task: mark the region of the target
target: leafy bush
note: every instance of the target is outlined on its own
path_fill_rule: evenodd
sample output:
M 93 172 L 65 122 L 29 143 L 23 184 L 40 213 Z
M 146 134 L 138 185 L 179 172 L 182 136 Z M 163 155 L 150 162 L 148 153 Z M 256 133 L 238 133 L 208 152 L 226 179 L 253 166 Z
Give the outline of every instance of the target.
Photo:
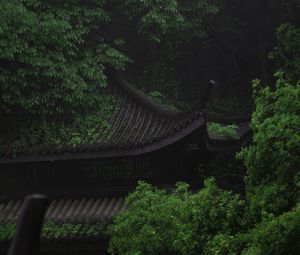
M 293 209 L 279 216 L 269 215 L 260 223 L 252 229 L 245 236 L 245 238 L 248 242 L 247 247 L 242 254 L 247 255 L 262 255 L 285 254 L 299 254 L 300 248 L 300 204 L 298 203 Z
M 243 225 L 242 217 L 243 213 L 243 202 L 238 195 L 233 195 L 232 193 L 218 189 L 213 178 L 205 181 L 205 187 L 197 193 L 193 194 L 188 191 L 188 185 L 183 183 L 178 184 L 175 190 L 170 195 L 165 190 L 156 188 L 141 181 L 135 191 L 128 196 L 126 201 L 129 205 L 128 209 L 114 220 L 114 224 L 110 226 L 108 231 L 111 238 L 109 249 L 110 253 L 117 254 L 199 254 L 212 237 L 219 234 L 223 234 L 234 235 Z
M 205 17 L 210 14 L 216 14 L 219 10 L 215 5 L 205 0 L 199 0 L 191 2 L 187 4 L 183 1 L 175 0 L 145 0 L 141 1 L 131 0 L 120 1 L 120 7 L 125 14 L 131 19 L 141 16 L 138 20 L 137 25 L 139 32 L 152 41 L 158 43 L 168 35 L 168 37 L 176 35 L 179 40 L 184 38 L 189 39 L 195 36 L 202 36 L 206 33 L 203 25 Z M 173 42 L 169 41 L 167 42 L 171 44 Z
M 177 103 L 173 101 L 168 99 L 167 97 L 158 91 L 151 91 L 151 92 L 146 95 L 148 96 L 153 100 L 167 108 L 171 109 L 172 110 L 178 110 L 177 106 L 175 104 Z
M 53 240 L 57 239 L 70 238 L 74 239 L 87 238 L 99 238 L 105 235 L 106 229 L 107 224 L 104 222 L 100 222 L 92 224 L 82 224 L 66 223 L 60 224 L 51 222 L 43 223 L 41 234 L 41 239 Z M 16 224 L 9 223 L 9 224 L 0 225 L 0 242 L 5 242 L 10 241 L 13 237 L 15 233 L 16 229 Z
M 300 41 L 300 29 L 289 24 L 282 24 L 277 31 L 277 45 L 274 51 L 269 56 L 277 62 L 279 70 L 275 75 L 276 82 L 274 88 L 263 87 L 258 80 L 253 81 L 254 94 L 256 109 L 252 117 L 252 126 L 254 133 L 252 145 L 242 150 L 238 157 L 242 159 L 247 169 L 247 195 L 249 206 L 249 215 L 251 215 L 253 221 L 259 221 L 262 216 L 266 213 L 272 213 L 279 215 L 293 208 L 300 199 L 300 128 L 300 53 L 299 49 Z
M 106 77 L 104 73 L 105 65 L 118 69 L 123 69 L 128 58 L 114 47 L 104 43 L 96 28 L 107 24 L 110 19 L 109 15 L 103 10 L 105 1 L 93 1 L 88 4 L 84 4 L 80 1 L 73 1 L 62 4 L 54 1 L 19 1 L 0 1 L 0 58 L 1 62 L 0 89 L 0 109 L 7 114 L 30 114 L 48 116 L 67 116 L 89 111 L 97 109 L 102 105 L 103 93 L 102 88 L 107 84 Z
M 242 158 L 247 168 L 247 194 L 249 201 L 250 211 L 255 218 L 264 211 L 271 213 L 279 214 L 291 208 L 299 198 L 299 194 L 300 144 L 300 81 L 296 85 L 292 85 L 283 78 L 282 73 L 277 73 L 277 79 L 276 88 L 273 92 L 270 88 L 261 88 L 259 82 L 255 80 L 254 85 L 256 101 L 256 110 L 253 115 L 251 124 L 254 132 L 253 140 L 253 144 L 245 149 L 239 154 L 239 158 Z
M 0 225 L 0 242 L 3 242 L 8 241 L 12 239 L 15 233 L 16 227 L 16 225 L 14 224 L 7 224 L 3 225 Z
M 42 239 L 46 239 L 69 238 L 80 239 L 84 238 L 87 239 L 94 238 L 98 238 L 102 237 L 105 233 L 106 229 L 106 224 L 101 222 L 96 223 L 92 224 L 79 224 L 69 223 L 59 224 L 51 222 L 49 222 L 44 224 L 42 229 L 41 236 Z
M 273 52 L 270 54 L 270 58 L 274 61 L 279 69 L 284 72 L 286 76 L 288 81 L 292 83 L 296 83 L 299 79 L 300 75 L 300 28 L 292 25 L 288 23 L 284 23 L 278 28 L 276 33 L 277 45 Z
M 207 124 L 207 129 L 210 136 L 214 138 L 221 139 L 228 139 L 226 138 L 238 139 L 238 136 L 236 131 L 237 127 L 238 126 L 234 124 L 228 125 L 223 125 L 218 123 L 210 122 L 208 123 Z

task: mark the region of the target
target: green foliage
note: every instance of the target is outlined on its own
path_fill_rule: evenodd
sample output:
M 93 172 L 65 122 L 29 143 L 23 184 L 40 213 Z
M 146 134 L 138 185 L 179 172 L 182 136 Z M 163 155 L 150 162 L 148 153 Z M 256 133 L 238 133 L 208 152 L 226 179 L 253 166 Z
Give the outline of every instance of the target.
M 191 1 L 177 0 L 148 0 L 142 1 L 128 0 L 122 2 L 121 6 L 123 10 L 130 10 L 128 16 L 138 28 L 141 35 L 147 39 L 143 51 L 144 53 L 146 48 L 147 54 L 143 55 L 143 67 L 138 74 L 136 79 L 145 92 L 157 91 L 175 101 L 183 101 L 182 93 L 187 86 L 189 74 L 186 71 L 187 62 L 193 52 L 192 45 L 195 40 L 205 41 L 207 37 L 207 28 L 205 23 L 209 18 L 214 16 L 218 11 L 217 5 L 206 0 L 195 0 Z
M 177 103 L 169 99 L 164 95 L 158 91 L 152 91 L 146 95 L 148 96 L 155 101 L 155 102 L 164 106 L 167 108 L 174 110 L 178 110 Z
M 16 227 L 15 224 L 6 224 L 4 225 L 0 225 L 0 242 L 3 242 L 8 241 L 12 239 L 14 235 Z
M 79 224 L 69 223 L 59 224 L 51 222 L 49 222 L 44 224 L 42 229 L 41 236 L 42 239 L 47 239 L 68 238 L 72 238 L 76 239 L 85 238 L 98 238 L 102 237 L 105 233 L 106 229 L 106 223 L 100 223 L 102 222 L 91 224 Z
M 74 239 L 87 238 L 99 238 L 105 235 L 107 224 L 104 222 L 100 222 L 92 224 L 82 224 L 66 223 L 60 224 L 51 222 L 43 223 L 41 234 L 41 239 L 48 240 L 54 240 L 59 238 L 61 239 L 66 238 L 70 239 L 70 238 Z M 6 242 L 11 240 L 15 233 L 16 229 L 16 225 L 11 223 L 8 224 L 0 225 L 0 242 Z
M 205 0 L 197 0 L 187 3 L 182 0 L 145 0 L 141 1 L 131 0 L 126 0 L 121 2 L 120 8 L 122 8 L 129 17 L 131 19 L 135 19 L 139 17 L 137 22 L 139 31 L 141 33 L 152 41 L 159 43 L 168 36 L 176 34 L 181 36 L 181 38 L 188 36 L 187 40 L 195 36 L 203 36 L 204 32 L 203 23 L 203 17 L 210 14 L 215 14 L 218 12 L 218 8 L 214 5 Z
M 101 103 L 103 99 L 103 93 L 101 88 L 107 84 L 106 77 L 104 73 L 105 66 L 110 66 L 116 69 L 123 69 L 128 58 L 117 50 L 104 42 L 99 32 L 99 27 L 106 25 L 110 20 L 109 16 L 103 9 L 105 1 L 92 1 L 86 4 L 81 1 L 75 1 L 64 3 L 53 1 L 37 1 L 29 0 L 23 1 L 12 0 L 0 2 L 0 57 L 1 61 L 0 90 L 0 105 L 2 112 L 14 114 L 32 114 L 46 116 L 59 115 L 68 116 L 101 108 Z
M 103 93 L 101 88 L 106 86 L 107 78 L 104 72 L 108 66 L 119 70 L 124 68 L 129 59 L 126 55 L 119 50 L 124 43 L 123 39 L 117 36 L 110 38 L 111 43 L 105 42 L 105 30 L 109 30 L 109 26 L 114 20 L 112 7 L 107 5 L 107 1 L 90 1 L 85 3 L 79 0 L 63 3 L 55 1 L 28 0 L 24 1 L 10 0 L 0 2 L 0 66 L 1 70 L 0 81 L 0 110 L 7 114 L 31 114 L 47 116 L 59 115 L 68 116 L 101 108 Z M 151 41 L 159 42 L 171 33 L 175 35 L 180 34 L 178 29 L 186 31 L 193 36 L 197 33 L 202 34 L 200 21 L 205 15 L 214 14 L 217 10 L 214 6 L 203 0 L 194 1 L 193 4 L 184 4 L 184 1 L 170 0 L 157 1 L 149 0 L 145 1 L 127 0 L 114 3 L 129 19 L 133 19 L 139 24 L 138 29 Z M 190 32 L 192 27 L 195 32 Z M 173 41 L 169 39 L 169 43 Z
M 140 1 L 132 0 L 125 0 L 127 1 L 122 1 L 121 8 L 123 8 L 130 19 L 132 19 L 140 15 L 142 16 L 139 20 L 138 25 L 139 32 L 151 40 L 155 42 L 161 42 L 161 38 L 173 27 L 178 27 L 183 22 L 183 18 L 180 13 L 178 9 L 178 0 L 161 0 L 157 1 L 149 0 Z
M 217 235 L 234 235 L 243 225 L 242 217 L 243 213 L 243 202 L 238 196 L 217 188 L 214 179 L 210 179 L 205 182 L 205 187 L 197 193 L 193 194 L 188 191 L 188 185 L 183 183 L 179 183 L 174 191 L 170 195 L 164 190 L 155 188 L 141 181 L 135 191 L 127 197 L 128 209 L 115 219 L 114 225 L 110 226 L 108 231 L 111 236 L 109 251 L 114 254 L 198 254 L 205 249 L 205 245 L 209 242 L 211 238 Z
M 129 205 L 128 210 L 117 217 L 112 225 L 108 227 L 108 232 L 111 237 L 109 252 L 113 254 L 198 254 L 213 255 L 217 254 L 226 255 L 234 255 L 241 254 L 245 255 L 298 254 L 300 247 L 300 208 L 299 203 L 289 211 L 277 216 L 265 213 L 260 222 L 254 225 L 248 220 L 246 203 L 238 196 L 217 188 L 213 179 L 208 179 L 203 189 L 193 194 L 187 191 L 188 185 L 182 183 L 170 194 L 164 190 L 155 188 L 148 184 L 141 182 L 133 193 L 128 196 L 127 201 Z
M 253 115 L 251 124 L 254 132 L 253 140 L 253 144 L 245 149 L 239 154 L 239 158 L 243 159 L 248 170 L 247 179 L 247 186 L 250 211 L 255 217 L 264 212 L 279 214 L 285 211 L 299 199 L 299 194 L 300 144 L 300 83 L 293 85 L 284 79 L 282 74 L 278 72 L 277 77 L 276 89 L 273 91 L 269 88 L 261 88 L 258 81 L 254 82 L 256 109 Z
M 224 125 L 217 123 L 216 123 L 211 122 L 207 123 L 207 128 L 209 135 L 210 136 L 214 138 L 221 139 L 228 139 L 226 138 L 238 139 L 238 136 L 236 131 L 237 129 L 237 125 L 233 124 L 229 125 Z
M 292 83 L 296 83 L 299 79 L 300 75 L 300 28 L 294 26 L 288 23 L 284 23 L 277 30 L 276 37 L 277 41 L 277 45 L 274 50 L 270 55 L 270 58 L 276 62 L 278 68 L 280 68 L 285 74 L 288 81 Z
M 215 254 L 222 255 L 234 255 L 239 254 L 242 249 L 244 243 L 240 236 L 238 235 L 235 236 L 226 234 L 218 234 L 210 240 L 206 246 L 203 254 L 210 255 L 217 255 Z
M 293 209 L 279 216 L 270 215 L 246 234 L 245 239 L 248 243 L 247 247 L 242 254 L 245 255 L 262 255 L 285 254 L 298 254 L 300 250 L 300 204 L 298 203 Z

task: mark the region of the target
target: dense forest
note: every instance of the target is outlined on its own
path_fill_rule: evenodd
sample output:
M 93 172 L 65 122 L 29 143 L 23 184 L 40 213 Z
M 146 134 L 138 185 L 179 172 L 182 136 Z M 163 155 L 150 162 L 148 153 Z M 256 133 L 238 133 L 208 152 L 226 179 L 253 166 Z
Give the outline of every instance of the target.
M 110 105 L 114 99 L 106 91 L 112 71 L 121 71 L 126 78 L 148 96 L 169 108 L 176 109 L 187 109 L 204 97 L 210 80 L 214 80 L 206 109 L 207 114 L 217 116 L 232 116 L 252 114 L 251 125 L 253 132 L 253 142 L 236 154 L 236 161 L 243 163 L 246 171 L 243 184 L 245 191 L 238 193 L 218 187 L 218 175 L 200 181 L 203 187 L 197 191 L 190 191 L 187 183 L 179 183 L 169 191 L 141 181 L 137 185 L 137 189 L 127 197 L 128 209 L 115 218 L 106 231 L 110 237 L 109 252 L 113 254 L 262 254 L 299 254 L 300 250 L 300 24 L 300 0 L 125 0 L 53 1 L 31 0 L 0 1 L 0 155 L 9 147 L 16 154 L 21 150 L 41 143 L 55 145 L 67 138 L 70 144 L 76 146 L 87 134 L 96 132 L 95 123 L 106 126 L 112 110 Z M 0 240 L 9 234 L 13 231 L 0 226 Z

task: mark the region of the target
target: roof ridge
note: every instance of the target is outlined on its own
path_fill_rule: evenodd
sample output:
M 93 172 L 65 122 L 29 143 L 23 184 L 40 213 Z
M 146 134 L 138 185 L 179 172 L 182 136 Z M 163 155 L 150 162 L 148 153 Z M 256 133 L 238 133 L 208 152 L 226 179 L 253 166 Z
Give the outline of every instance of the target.
M 140 91 L 133 85 L 123 78 L 119 71 L 109 71 L 109 75 L 112 81 L 120 88 L 130 97 L 134 99 L 143 106 L 148 109 L 164 117 L 171 119 L 181 119 L 194 112 L 203 110 L 207 98 L 206 96 L 189 109 L 185 110 L 174 110 L 167 107 L 159 103 L 148 97 Z

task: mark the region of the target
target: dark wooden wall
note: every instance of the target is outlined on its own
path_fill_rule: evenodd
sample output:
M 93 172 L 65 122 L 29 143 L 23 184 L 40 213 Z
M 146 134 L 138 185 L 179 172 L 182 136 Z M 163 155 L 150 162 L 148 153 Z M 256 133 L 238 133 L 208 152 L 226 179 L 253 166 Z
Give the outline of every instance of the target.
M 134 188 L 138 180 L 144 180 L 158 185 L 172 184 L 178 181 L 186 181 L 190 182 L 195 179 L 199 163 L 207 159 L 207 153 L 201 138 L 204 132 L 200 129 L 191 134 L 178 142 L 159 150 L 138 156 L 111 158 L 106 159 L 76 160 L 71 160 L 48 162 L 37 162 L 8 164 L 0 165 L 0 174 L 15 183 L 17 190 L 11 190 L 12 193 L 36 192 L 57 193 L 69 195 L 89 192 L 94 193 L 104 192 L 109 193 L 125 193 Z

